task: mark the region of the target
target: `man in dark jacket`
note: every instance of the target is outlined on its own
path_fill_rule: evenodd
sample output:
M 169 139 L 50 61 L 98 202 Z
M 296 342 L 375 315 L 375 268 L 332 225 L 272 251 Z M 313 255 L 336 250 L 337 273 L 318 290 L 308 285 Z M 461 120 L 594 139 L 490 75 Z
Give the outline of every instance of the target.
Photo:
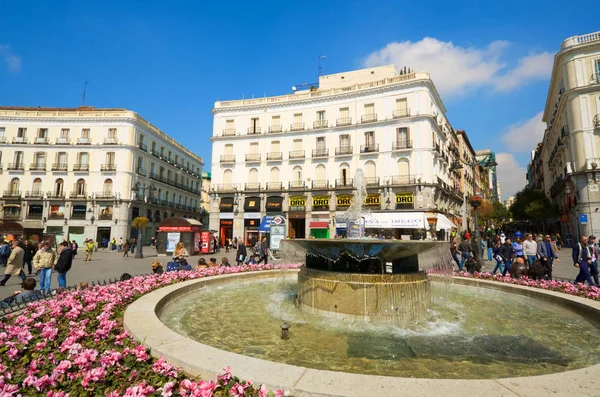
M 72 265 L 73 255 L 70 246 L 69 242 L 63 241 L 60 245 L 60 250 L 59 257 L 55 266 L 54 265 L 54 270 L 58 273 L 57 277 L 59 288 L 66 288 L 66 274 L 70 269 Z
M 260 253 L 259 251 L 260 258 L 257 264 L 259 264 L 264 260 L 265 265 L 268 264 L 268 248 L 267 239 L 265 236 L 260 244 Z
M 595 286 L 590 273 L 590 268 L 592 261 L 592 256 L 588 245 L 588 241 L 587 236 L 582 236 L 580 243 L 574 245 L 572 255 L 574 266 L 579 268 L 580 270 L 575 280 L 575 283 L 584 283 L 587 279 L 589 286 Z
M 471 242 L 468 238 L 464 237 L 460 244 L 458 246 L 458 251 L 460 251 L 461 255 L 461 260 L 459 264 L 459 271 L 462 271 L 464 265 L 466 260 L 471 256 L 472 248 Z
M 245 244 L 241 241 L 241 237 L 237 242 L 236 261 L 237 265 L 240 266 L 243 264 L 246 259 L 247 255 L 247 250 Z
M 28 241 L 30 240 L 25 240 L 23 248 L 24 250 L 24 266 L 27 265 L 28 272 L 28 276 L 32 274 L 32 261 L 35 254 L 37 250 L 35 246 Z
M 504 269 L 502 275 L 505 276 L 507 272 L 508 272 L 514 256 L 515 250 L 509 238 L 505 238 L 505 243 L 500 246 L 499 250 L 499 254 L 502 258 L 504 263 Z

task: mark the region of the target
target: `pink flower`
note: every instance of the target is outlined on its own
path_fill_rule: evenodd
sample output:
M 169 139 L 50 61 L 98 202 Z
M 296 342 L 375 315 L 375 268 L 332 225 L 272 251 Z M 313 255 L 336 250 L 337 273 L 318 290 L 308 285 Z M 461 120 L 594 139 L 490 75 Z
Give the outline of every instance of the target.
M 175 384 L 174 382 L 168 382 L 163 385 L 161 396 L 164 397 L 171 397 L 173 393 L 172 392 L 173 389 Z M 160 388 L 159 391 L 161 390 Z

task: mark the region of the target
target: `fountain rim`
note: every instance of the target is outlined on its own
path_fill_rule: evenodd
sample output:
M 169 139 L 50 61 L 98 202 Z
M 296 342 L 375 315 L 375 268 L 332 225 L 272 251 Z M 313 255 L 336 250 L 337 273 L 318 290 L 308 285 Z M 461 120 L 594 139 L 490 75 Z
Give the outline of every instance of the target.
M 160 320 L 159 314 L 167 304 L 180 297 L 210 285 L 228 284 L 235 281 L 277 277 L 282 275 L 282 270 L 267 271 L 231 274 L 187 281 L 164 287 L 145 295 L 128 306 L 124 315 L 124 325 L 133 337 L 151 349 L 151 354 L 156 357 L 162 357 L 172 365 L 183 368 L 187 374 L 213 380 L 225 367 L 230 366 L 234 374 L 242 379 L 250 379 L 256 384 L 265 384 L 270 387 L 289 389 L 292 395 L 315 396 L 355 396 L 370 395 L 375 392 L 379 395 L 441 395 L 463 397 L 465 390 L 475 391 L 480 395 L 487 394 L 496 395 L 539 396 L 541 391 L 561 395 L 570 395 L 575 391 L 591 395 L 596 392 L 595 383 L 600 377 L 600 364 L 574 370 L 538 376 L 494 379 L 447 379 L 407 378 L 347 373 L 307 368 L 255 358 L 223 350 L 197 342 L 173 331 Z M 454 277 L 455 283 L 499 290 L 520 295 L 540 298 L 573 309 L 590 312 L 600 315 L 600 302 L 567 294 L 518 285 L 500 283 L 486 280 Z M 284 274 L 288 277 L 296 277 L 299 269 L 289 269 Z

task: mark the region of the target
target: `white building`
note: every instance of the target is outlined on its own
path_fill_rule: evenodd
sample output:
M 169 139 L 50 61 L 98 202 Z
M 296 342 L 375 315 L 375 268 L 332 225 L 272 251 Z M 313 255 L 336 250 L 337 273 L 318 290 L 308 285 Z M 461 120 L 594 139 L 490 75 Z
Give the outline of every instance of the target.
M 131 220 L 138 216 L 147 216 L 151 221 L 144 234 L 147 241 L 159 222 L 166 217 L 179 216 L 199 219 L 201 212 L 200 199 L 202 160 L 134 112 L 124 109 L 98 109 L 87 107 L 65 109 L 44 108 L 0 107 L 0 182 L 3 186 L 0 234 L 34 237 L 44 234 L 55 235 L 57 239 L 67 238 L 81 242 L 85 238 L 103 239 L 135 236 L 130 227 Z M 131 190 L 137 184 L 140 188 L 137 194 Z
M 355 170 L 362 167 L 367 179 L 369 196 L 364 204 L 373 212 L 391 217 L 400 223 L 411 216 L 426 220 L 422 226 L 420 236 L 427 230 L 435 233 L 438 217 L 442 226 L 459 213 L 463 198 L 459 188 L 459 173 L 449 169 L 458 154 L 457 136 L 445 116 L 446 110 L 428 73 L 398 73 L 393 65 L 320 76 L 319 87 L 286 95 L 246 100 L 218 101 L 214 107 L 210 228 L 218 231 L 222 239 L 228 236 L 242 236 L 248 241 L 257 237 L 260 221 L 268 214 L 284 214 L 289 220 L 289 237 L 325 237 L 344 233 L 345 222 L 335 222 L 350 205 Z M 395 229 L 386 232 L 397 236 L 411 234 L 414 239 L 419 231 Z

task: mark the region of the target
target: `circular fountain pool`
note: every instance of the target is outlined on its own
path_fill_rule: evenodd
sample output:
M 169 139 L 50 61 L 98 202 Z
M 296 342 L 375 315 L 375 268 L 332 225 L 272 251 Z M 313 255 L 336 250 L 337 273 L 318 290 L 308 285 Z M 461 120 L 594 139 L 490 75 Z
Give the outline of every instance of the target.
M 297 290 L 296 277 L 283 277 L 279 274 L 269 278 L 262 277 L 239 283 L 209 285 L 190 291 L 185 295 L 169 302 L 157 312 L 162 322 L 180 335 L 219 349 L 264 360 L 320 370 L 400 377 L 459 379 L 491 379 L 539 375 L 567 371 L 590 366 L 600 362 L 599 328 L 585 317 L 562 306 L 541 300 L 485 288 L 461 285 L 450 285 L 446 295 L 435 291 L 443 286 L 433 282 L 434 300 L 429 320 L 411 327 L 399 327 L 387 324 L 376 324 L 323 317 L 295 307 L 292 299 Z M 280 339 L 280 324 L 284 321 L 291 324 L 289 341 Z

